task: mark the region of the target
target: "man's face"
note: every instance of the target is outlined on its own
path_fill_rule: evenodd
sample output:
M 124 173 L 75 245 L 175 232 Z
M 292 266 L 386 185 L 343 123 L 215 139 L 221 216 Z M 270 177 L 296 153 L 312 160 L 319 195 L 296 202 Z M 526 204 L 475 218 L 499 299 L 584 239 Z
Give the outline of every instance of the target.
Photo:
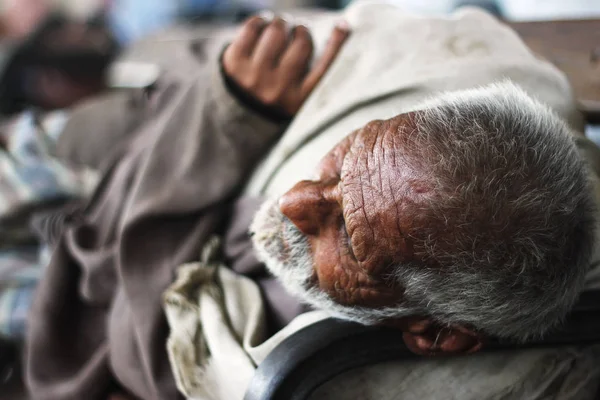
M 251 227 L 256 253 L 288 291 L 306 302 L 335 316 L 367 324 L 384 324 L 402 331 L 402 340 L 413 353 L 424 355 L 437 355 L 476 352 L 482 347 L 482 335 L 471 327 L 460 324 L 440 324 L 421 307 L 416 307 L 403 297 L 405 288 L 398 284 L 394 272 L 400 266 L 423 266 L 431 263 L 423 236 L 432 234 L 430 212 L 436 201 L 436 177 L 431 175 L 431 164 L 436 161 L 430 158 L 428 149 L 415 148 L 415 114 L 410 112 L 385 121 L 374 121 L 350 135 L 328 153 L 317 168 L 316 180 L 300 182 L 278 200 L 265 204 L 257 214 Z
M 410 234 L 416 222 L 412 216 L 420 198 L 427 195 L 428 190 L 413 161 L 409 164 L 403 136 L 409 121 L 405 114 L 387 121 L 375 121 L 350 135 L 328 153 L 317 168 L 317 180 L 300 182 L 276 202 L 266 204 L 258 214 L 252 227 L 256 249 L 271 271 L 280 278 L 289 291 L 309 300 L 311 296 L 324 296 L 342 306 L 377 308 L 392 306 L 402 302 L 402 288 L 394 285 L 391 270 L 396 263 L 412 261 L 414 257 Z

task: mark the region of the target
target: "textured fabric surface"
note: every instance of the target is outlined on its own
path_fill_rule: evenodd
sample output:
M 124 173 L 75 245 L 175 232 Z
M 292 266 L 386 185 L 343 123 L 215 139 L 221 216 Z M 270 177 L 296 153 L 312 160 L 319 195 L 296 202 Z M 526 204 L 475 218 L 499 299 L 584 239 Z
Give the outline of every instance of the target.
M 172 368 L 180 390 L 186 397 L 202 399 L 242 399 L 245 392 L 245 383 L 251 380 L 255 366 L 242 347 L 264 340 L 266 333 L 266 324 L 263 305 L 259 288 L 252 280 L 236 274 L 219 263 L 217 259 L 211 261 L 212 253 L 216 253 L 215 242 L 209 242 L 199 263 L 186 265 L 179 268 L 177 281 L 165 292 L 165 309 L 171 332 L 167 344 Z M 224 383 L 220 378 L 229 377 Z M 234 369 L 236 374 L 230 374 Z
M 600 368 L 597 363 L 600 356 L 600 347 L 596 347 L 541 350 L 509 351 L 465 357 L 441 359 L 424 359 L 419 362 L 399 361 L 375 365 L 350 371 L 332 380 L 321 387 L 311 396 L 309 400 L 349 399 L 406 400 L 437 399 L 452 400 L 477 400 L 482 399 L 505 400 L 595 400 L 600 378 Z
M 170 361 L 179 390 L 189 399 L 200 400 L 242 400 L 257 367 L 275 346 L 291 334 L 306 326 L 327 317 L 326 313 L 315 311 L 300 315 L 274 336 L 268 335 L 264 304 L 259 287 L 255 281 L 235 273 L 220 261 L 216 246 L 218 242 L 213 240 L 208 242 L 200 262 L 181 266 L 174 284 L 169 287 L 164 296 L 164 305 L 170 329 L 167 345 Z
M 27 314 L 32 303 L 35 288 L 43 272 L 42 266 L 39 259 L 39 246 L 31 246 L 0 253 L 0 337 L 18 341 L 24 338 Z
M 88 193 L 96 180 L 95 174 L 85 168 L 74 168 L 56 157 L 54 152 L 56 143 L 68 118 L 68 113 L 60 111 L 38 115 L 31 111 L 26 111 L 4 122 L 0 133 L 0 141 L 2 145 L 0 152 L 0 336 L 19 341 L 24 339 L 27 313 L 31 305 L 35 288 L 43 273 L 43 266 L 47 260 L 43 255 L 47 255 L 31 222 L 35 215 L 57 207 L 67 201 L 81 197 Z
M 115 383 L 140 399 L 177 399 L 178 393 L 166 353 L 167 323 L 162 308 L 162 294 L 173 281 L 176 267 L 183 263 L 197 261 L 203 243 L 224 224 L 231 201 L 247 174 L 280 132 L 281 127 L 250 113 L 228 94 L 220 75 L 217 57 L 226 42 L 216 38 L 204 44 L 202 53 L 192 52 L 193 41 L 188 43 L 177 56 L 170 59 L 172 67 L 161 75 L 153 92 L 128 108 L 140 123 L 122 132 L 130 135 L 110 156 L 105 165 L 105 172 L 89 201 L 85 203 L 77 220 L 67 224 L 57 243 L 38 290 L 29 319 L 26 346 L 26 382 L 35 399 L 103 399 Z M 90 125 L 87 134 L 104 128 Z M 77 154 L 94 154 L 92 148 L 83 150 Z M 73 136 L 66 129 L 60 139 Z
M 67 113 L 57 112 L 38 117 L 31 111 L 25 111 L 9 121 L 5 122 L 0 134 L 0 139 L 3 145 L 0 155 L 0 248 L 25 242 L 30 242 L 34 239 L 28 224 L 33 213 L 66 200 L 83 196 L 90 192 L 97 179 L 95 174 L 87 168 L 74 168 L 56 157 L 54 153 L 56 144 L 68 118 Z

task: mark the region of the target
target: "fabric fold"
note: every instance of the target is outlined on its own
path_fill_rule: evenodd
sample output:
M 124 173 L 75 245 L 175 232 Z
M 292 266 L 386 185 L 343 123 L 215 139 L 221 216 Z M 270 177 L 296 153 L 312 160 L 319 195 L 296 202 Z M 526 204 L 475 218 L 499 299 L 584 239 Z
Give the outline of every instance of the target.
M 115 382 L 126 391 L 146 400 L 175 399 L 179 396 L 168 360 L 165 343 L 169 330 L 162 308 L 162 294 L 173 280 L 177 266 L 196 260 L 205 241 L 225 224 L 232 200 L 249 172 L 273 142 L 284 127 L 253 114 L 230 96 L 219 73 L 217 53 L 208 53 L 207 58 L 186 57 L 187 64 L 174 64 L 173 69 L 163 72 L 150 99 L 129 111 L 142 113 L 128 121 L 139 121 L 125 139 L 109 155 L 102 179 L 89 200 L 77 211 L 78 219 L 65 223 L 30 312 L 26 351 L 27 355 L 26 379 L 33 399 L 104 399 Z M 222 48 L 221 43 L 206 42 L 207 50 Z M 74 151 L 73 158 L 77 155 L 92 154 L 94 148 L 86 148 L 84 152 Z M 106 121 L 112 116 L 103 114 Z
M 206 253 L 215 251 L 215 241 L 208 242 L 203 260 L 197 263 L 185 265 L 179 268 L 177 281 L 166 291 L 164 298 L 165 309 L 171 332 L 167 344 L 171 364 L 179 389 L 186 397 L 196 399 L 242 399 L 256 366 L 244 349 L 262 342 L 265 338 L 265 318 L 263 304 L 258 286 L 250 279 L 236 274 L 217 261 L 211 261 Z M 226 383 L 222 381 L 223 376 L 228 376 Z
M 219 240 L 214 237 L 205 246 L 201 261 L 179 266 L 176 281 L 166 290 L 163 300 L 170 332 L 167 344 L 169 358 L 178 389 L 189 400 L 242 400 L 257 367 L 279 343 L 295 332 L 328 316 L 325 312 L 315 311 L 300 315 L 278 333 L 270 337 L 266 330 L 265 305 L 258 285 L 252 280 L 236 273 L 224 265 L 219 255 Z

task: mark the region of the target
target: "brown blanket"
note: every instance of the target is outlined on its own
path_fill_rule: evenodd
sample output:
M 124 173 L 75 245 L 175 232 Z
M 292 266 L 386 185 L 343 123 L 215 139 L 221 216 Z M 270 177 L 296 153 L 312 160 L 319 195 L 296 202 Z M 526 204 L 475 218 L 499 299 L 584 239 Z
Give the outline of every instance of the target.
M 215 53 L 196 61 L 195 73 L 165 73 L 151 96 L 137 107 L 144 115 L 139 125 L 120 149 L 113 154 L 105 175 L 89 202 L 75 213 L 58 239 L 55 252 L 39 289 L 30 320 L 26 350 L 26 380 L 35 399 L 104 399 L 115 384 L 142 399 L 175 400 L 178 396 L 165 351 L 167 327 L 161 308 L 161 295 L 173 279 L 175 266 L 198 259 L 202 243 L 223 224 L 233 198 L 247 173 L 268 148 L 282 127 L 267 121 L 243 108 L 224 88 Z

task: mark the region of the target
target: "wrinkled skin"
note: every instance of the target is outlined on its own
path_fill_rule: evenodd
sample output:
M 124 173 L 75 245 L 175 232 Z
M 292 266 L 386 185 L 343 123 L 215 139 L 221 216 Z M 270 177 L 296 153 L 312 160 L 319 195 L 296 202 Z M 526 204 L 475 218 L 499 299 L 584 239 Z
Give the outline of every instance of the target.
M 364 128 L 351 134 L 333 149 L 317 167 L 317 181 L 302 181 L 280 199 L 280 209 L 309 239 L 314 260 L 315 283 L 340 304 L 372 307 L 393 305 L 402 299 L 402 288 L 394 286 L 389 278 L 389 268 L 396 263 L 410 261 L 413 257 L 413 246 L 408 235 L 414 224 L 411 217 L 416 200 L 427 194 L 427 187 L 419 176 L 419 172 L 408 163 L 397 133 L 407 121 L 407 117 L 401 116 L 392 120 L 371 122 Z
M 411 114 L 404 114 L 385 121 L 374 121 L 347 137 L 327 154 L 318 167 L 316 180 L 300 182 L 279 199 L 279 210 L 307 237 L 313 264 L 313 275 L 309 285 L 324 292 L 336 303 L 346 306 L 357 306 L 369 308 L 393 307 L 402 303 L 404 289 L 395 284 L 390 271 L 395 264 L 418 261 L 411 236 L 426 222 L 419 220 L 419 210 L 434 194 L 424 170 L 420 165 L 426 159 L 413 150 L 406 148 L 408 142 L 402 140 L 414 130 Z M 427 315 L 411 315 L 381 322 L 402 331 L 403 341 L 412 352 L 423 355 L 476 352 L 483 345 L 481 336 L 467 327 L 459 326 L 441 326 Z

